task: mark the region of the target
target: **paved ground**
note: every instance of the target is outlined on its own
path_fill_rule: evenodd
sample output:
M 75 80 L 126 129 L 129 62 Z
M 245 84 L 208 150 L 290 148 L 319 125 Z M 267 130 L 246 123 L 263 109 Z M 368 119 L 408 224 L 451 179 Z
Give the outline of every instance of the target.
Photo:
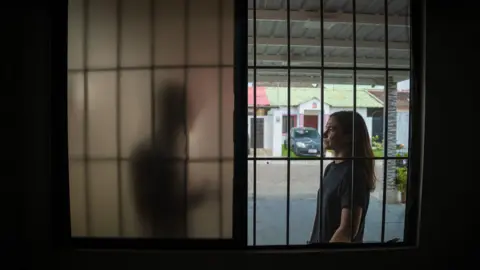
M 256 232 L 256 245 L 263 245 L 286 244 L 286 238 L 287 176 L 287 168 L 286 161 L 257 161 L 257 209 Z M 291 161 L 290 221 L 290 244 L 304 244 L 310 235 L 316 207 L 316 194 L 319 186 L 320 166 L 320 161 Z M 381 195 L 382 171 L 383 167 L 382 162 L 378 160 L 376 169 L 380 179 L 377 192 L 372 193 L 369 209 L 367 216 L 364 241 L 377 242 L 381 240 L 381 222 L 382 210 Z M 404 204 L 388 204 L 386 211 L 386 234 L 385 239 L 391 239 L 396 237 L 403 238 Z M 253 243 L 253 163 L 249 163 L 249 244 Z

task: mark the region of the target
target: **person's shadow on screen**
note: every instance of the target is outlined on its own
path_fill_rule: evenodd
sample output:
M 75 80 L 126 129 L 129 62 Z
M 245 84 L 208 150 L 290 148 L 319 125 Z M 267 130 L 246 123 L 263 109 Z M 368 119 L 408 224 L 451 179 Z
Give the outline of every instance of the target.
M 198 112 L 194 112 L 188 104 L 185 94 L 185 89 L 183 85 L 170 82 L 157 92 L 155 115 L 156 128 L 152 140 L 148 139 L 140 143 L 131 154 L 131 174 L 135 207 L 141 223 L 149 236 L 157 238 L 187 238 L 187 212 L 196 207 L 208 196 L 206 184 L 195 190 L 187 190 L 185 174 L 187 165 L 186 161 L 187 153 L 185 149 L 188 131 L 192 125 Z M 189 116 L 187 122 L 185 116 Z M 195 99 L 196 103 L 201 101 Z

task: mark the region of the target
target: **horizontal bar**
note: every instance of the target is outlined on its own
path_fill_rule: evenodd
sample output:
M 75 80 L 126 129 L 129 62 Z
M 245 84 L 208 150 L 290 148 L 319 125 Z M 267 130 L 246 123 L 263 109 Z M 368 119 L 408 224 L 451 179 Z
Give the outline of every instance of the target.
M 165 158 L 160 160 L 165 161 L 170 161 L 185 162 L 185 161 L 193 163 L 221 162 L 230 161 L 234 161 L 234 157 L 218 158 L 187 158 L 174 157 L 170 158 Z M 81 157 L 70 157 L 69 160 L 72 161 L 83 161 L 81 162 L 88 161 L 118 161 L 116 160 L 125 161 L 130 161 L 133 159 L 131 158 L 121 158 L 109 157 L 101 158 L 103 157 L 95 158 L 89 158 L 85 159 Z
M 347 71 L 360 70 L 385 71 L 387 70 L 390 71 L 401 71 L 410 72 L 410 68 L 398 68 L 376 67 L 356 67 L 350 66 L 352 67 L 348 67 L 318 66 L 286 66 L 264 65 L 260 65 L 262 66 L 254 65 L 249 65 L 248 68 L 251 69 L 275 69 L 286 70 L 290 69 L 291 70 L 327 70 L 343 70 Z M 353 66 L 353 61 L 352 64 Z
M 216 65 L 156 65 L 150 66 L 152 65 L 138 66 L 122 66 L 118 67 L 98 68 L 84 68 L 72 69 L 68 69 L 68 72 L 78 72 L 101 71 L 111 71 L 134 70 L 140 70 L 163 69 L 177 69 L 200 68 L 233 68 L 234 66 L 232 65 L 218 64 Z
M 255 160 L 267 160 L 265 161 L 272 160 L 324 160 L 366 160 L 364 159 L 371 160 L 408 160 L 408 157 L 375 157 L 371 158 L 367 157 L 346 157 L 342 158 L 328 157 L 297 157 L 293 158 L 283 157 L 248 157 L 248 160 L 252 161 Z
M 357 250 L 362 250 L 366 249 L 371 250 L 377 248 L 415 248 L 404 242 L 370 243 L 330 243 L 299 245 L 265 245 L 249 246 L 245 247 L 240 241 L 236 241 L 232 239 L 202 239 L 188 238 L 178 239 L 130 238 L 113 238 L 71 237 L 72 248 L 83 250 L 90 249 L 104 249 L 153 250 L 153 249 L 160 250 L 164 249 L 173 250 L 195 250 L 199 249 L 204 250 L 241 250 L 245 251 L 290 250 L 318 251 L 322 249 L 329 250 L 344 250 L 348 249 Z

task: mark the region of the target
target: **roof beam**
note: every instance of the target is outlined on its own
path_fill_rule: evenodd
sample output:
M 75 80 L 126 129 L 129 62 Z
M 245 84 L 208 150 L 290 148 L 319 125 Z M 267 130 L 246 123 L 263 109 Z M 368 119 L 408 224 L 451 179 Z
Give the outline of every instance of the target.
M 257 86 L 272 86 L 287 87 L 286 77 L 277 75 L 257 75 Z M 320 77 L 293 77 L 292 75 L 290 85 L 292 87 L 299 87 L 303 86 L 306 87 L 310 87 L 314 84 L 320 84 Z M 385 82 L 383 78 L 361 78 L 357 80 L 357 85 L 384 85 Z M 352 78 L 332 77 L 326 77 L 324 81 L 325 84 L 343 84 L 352 85 Z M 249 81 L 252 82 L 253 80 L 253 76 L 249 74 Z
M 353 77 L 353 70 L 348 70 L 330 69 L 326 68 L 324 71 L 325 79 L 329 76 L 338 76 L 350 78 L 351 82 L 352 81 L 351 77 Z M 291 69 L 290 73 L 291 77 L 298 76 L 303 76 L 320 77 L 320 70 Z M 356 72 L 358 77 L 374 77 L 381 78 L 385 77 L 385 70 L 357 70 Z M 260 69 L 262 70 L 257 70 L 257 74 L 268 75 L 270 74 L 275 75 L 279 75 L 285 79 L 282 80 L 286 81 L 287 71 L 286 69 Z M 410 74 L 406 71 L 389 70 L 389 76 L 392 76 L 402 78 L 408 78 Z M 253 74 L 253 71 L 249 69 L 249 74 Z
M 291 66 L 306 66 L 311 65 L 320 66 L 322 61 L 322 57 L 318 56 L 290 56 Z M 325 57 L 324 62 L 325 66 L 331 65 L 332 66 L 353 66 L 353 57 Z M 287 64 L 288 60 L 288 57 L 284 55 L 257 55 L 256 59 L 258 66 L 258 62 L 278 62 L 282 64 Z M 368 67 L 385 67 L 385 59 L 377 59 L 361 58 L 357 58 L 357 66 Z M 388 63 L 390 68 L 409 68 L 410 64 L 408 60 L 396 59 L 389 59 Z M 249 55 L 249 64 L 254 65 L 253 60 L 254 62 L 253 55 Z
M 298 38 L 290 38 L 290 46 L 313 47 L 320 47 L 322 43 L 320 39 Z M 272 38 L 257 37 L 256 42 L 257 46 L 259 45 L 278 46 L 287 46 L 287 38 L 285 37 L 280 38 L 276 37 Z M 353 48 L 353 41 L 349 40 L 341 40 L 325 39 L 323 43 L 324 47 L 343 48 Z M 360 41 L 356 41 L 356 48 L 373 49 L 385 49 L 385 42 Z M 410 48 L 409 43 L 403 42 L 389 42 L 388 46 L 390 50 L 409 50 Z M 254 44 L 253 36 L 248 38 L 249 46 Z
M 256 19 L 263 21 L 286 21 L 287 13 L 285 10 L 261 10 L 257 9 L 256 14 Z M 376 25 L 380 26 L 385 24 L 385 17 L 382 15 L 362 14 L 356 13 L 356 25 Z M 353 23 L 353 17 L 352 13 L 340 13 L 324 12 L 324 23 L 339 23 L 349 24 Z M 313 11 L 290 11 L 290 21 L 316 21 L 320 22 L 320 11 L 315 12 Z M 388 25 L 398 27 L 409 27 L 410 18 L 405 16 L 388 16 Z M 249 12 L 249 20 L 253 20 L 253 11 L 252 8 Z

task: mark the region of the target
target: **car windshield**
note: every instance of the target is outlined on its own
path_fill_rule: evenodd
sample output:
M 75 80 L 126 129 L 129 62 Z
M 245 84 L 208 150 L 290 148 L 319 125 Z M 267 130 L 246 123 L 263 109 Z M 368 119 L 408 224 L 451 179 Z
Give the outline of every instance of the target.
M 294 138 L 309 138 L 314 139 L 319 138 L 319 134 L 317 130 L 313 129 L 297 129 L 295 130 L 294 131 Z

